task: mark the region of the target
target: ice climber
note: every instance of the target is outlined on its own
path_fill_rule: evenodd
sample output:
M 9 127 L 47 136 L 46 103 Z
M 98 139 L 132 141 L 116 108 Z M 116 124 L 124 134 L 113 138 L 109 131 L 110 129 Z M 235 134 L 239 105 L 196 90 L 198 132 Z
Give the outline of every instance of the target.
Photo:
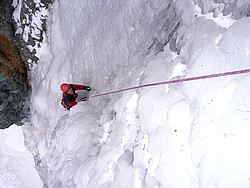
M 64 105 L 62 106 L 68 110 L 72 107 L 76 105 L 77 103 L 76 98 L 77 100 L 78 94 L 74 92 L 76 91 L 74 90 L 85 90 L 89 91 L 92 89 L 88 86 L 82 85 L 71 84 L 63 83 L 61 86 L 61 90 L 63 91 L 63 95 L 61 104 Z M 83 98 L 82 98 L 77 102 L 81 101 L 85 101 L 89 98 L 85 97 Z

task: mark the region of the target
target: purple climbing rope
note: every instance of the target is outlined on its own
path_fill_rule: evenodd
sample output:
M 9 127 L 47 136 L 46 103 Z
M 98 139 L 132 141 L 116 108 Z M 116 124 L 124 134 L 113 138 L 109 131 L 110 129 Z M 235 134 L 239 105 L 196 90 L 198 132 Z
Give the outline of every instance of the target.
M 240 70 L 228 72 L 214 74 L 201 76 L 195 77 L 186 78 L 182 79 L 174 80 L 170 81 L 160 82 L 153 83 L 142 85 L 132 87 L 118 90 L 104 93 L 95 95 L 93 96 L 89 96 L 88 99 L 112 94 L 126 91 L 131 90 L 137 89 L 139 88 L 155 86 L 160 85 L 176 83 L 189 81 L 205 79 L 209 78 L 213 78 L 225 76 L 241 74 L 248 73 L 250 72 L 250 69 L 243 69 L 245 70 Z

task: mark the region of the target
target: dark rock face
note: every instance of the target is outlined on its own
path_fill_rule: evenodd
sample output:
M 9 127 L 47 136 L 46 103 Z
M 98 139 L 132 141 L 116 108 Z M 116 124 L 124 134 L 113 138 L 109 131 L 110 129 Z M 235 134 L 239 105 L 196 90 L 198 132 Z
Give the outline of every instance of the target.
M 15 37 L 14 23 L 12 19 L 12 13 L 14 10 L 9 1 L 5 1 L 1 0 L 0 3 L 0 65 L 0 128 L 6 128 L 14 123 L 19 124 L 23 117 L 22 112 L 23 106 L 27 96 L 29 90 L 27 76 L 27 68 L 22 60 L 19 52 L 16 45 L 19 39 Z
M 22 61 L 15 46 L 12 45 L 6 35 L 0 33 L 0 91 L 0 113 L 1 111 L 0 120 L 0 128 L 6 128 L 11 124 L 20 122 L 22 118 L 22 113 L 23 105 L 27 95 L 28 91 L 27 71 L 25 66 Z
M 19 6 L 21 7 L 19 25 L 13 20 L 13 13 L 15 9 L 12 4 L 15 2 L 8 0 L 0 0 L 0 129 L 6 128 L 13 124 L 21 124 L 21 120 L 26 116 L 28 108 L 25 104 L 28 98 L 30 91 L 27 73 L 30 65 L 38 62 L 38 58 L 35 56 L 36 50 L 29 50 L 36 45 L 39 47 L 39 43 L 43 40 L 42 34 L 45 29 L 45 25 L 46 17 L 41 18 L 42 23 L 42 27 L 38 28 L 31 27 L 32 19 L 32 15 L 40 11 L 45 8 L 47 9 L 52 0 L 41 0 L 40 4 L 34 2 L 29 0 L 17 1 L 17 3 L 21 3 Z M 16 34 L 17 29 L 23 30 L 29 28 L 29 32 L 25 40 L 23 40 L 23 33 L 17 32 Z M 32 33 L 34 30 L 37 34 Z

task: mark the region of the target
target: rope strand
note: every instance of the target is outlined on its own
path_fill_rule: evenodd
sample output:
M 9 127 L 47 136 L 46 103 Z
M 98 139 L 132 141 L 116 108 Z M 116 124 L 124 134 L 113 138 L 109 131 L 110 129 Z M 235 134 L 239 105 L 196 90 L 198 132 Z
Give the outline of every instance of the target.
M 170 81 L 160 82 L 153 83 L 142 85 L 132 87 L 118 90 L 104 93 L 98 94 L 93 96 L 89 96 L 88 99 L 102 96 L 117 93 L 132 90 L 145 87 L 157 86 L 158 85 L 170 84 L 174 83 L 185 82 L 189 81 L 205 79 L 210 78 L 215 78 L 225 76 L 227 76 L 239 74 L 250 73 L 250 69 L 243 69 L 245 70 L 240 70 L 228 72 L 214 74 L 201 76 L 196 77 L 192 77 L 183 79 L 174 80 Z

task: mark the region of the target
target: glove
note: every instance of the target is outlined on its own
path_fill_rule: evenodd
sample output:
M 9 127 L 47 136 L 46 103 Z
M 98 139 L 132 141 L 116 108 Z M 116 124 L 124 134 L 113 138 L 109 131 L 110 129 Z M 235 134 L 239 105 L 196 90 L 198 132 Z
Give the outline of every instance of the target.
M 88 97 L 84 97 L 79 100 L 81 101 L 87 101 L 88 99 Z
M 88 86 L 83 86 L 83 89 L 89 91 L 92 89 Z

